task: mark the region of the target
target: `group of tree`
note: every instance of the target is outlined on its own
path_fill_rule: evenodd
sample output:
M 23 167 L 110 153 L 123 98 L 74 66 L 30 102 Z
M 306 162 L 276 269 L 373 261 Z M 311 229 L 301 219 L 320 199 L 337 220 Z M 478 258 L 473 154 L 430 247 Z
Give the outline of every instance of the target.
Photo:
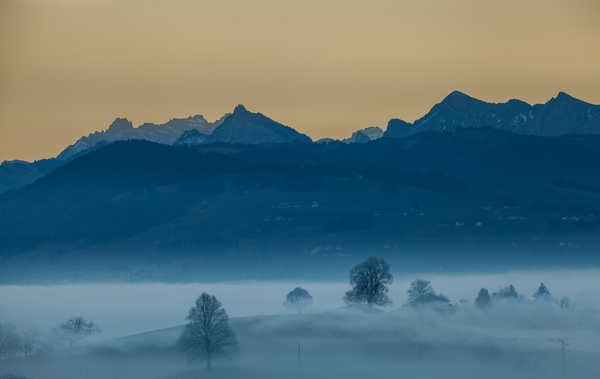
M 350 271 L 350 284 L 352 288 L 344 295 L 344 301 L 350 305 L 385 306 L 391 304 L 388 292 L 393 280 L 389 265 L 382 259 L 371 257 L 356 266 Z M 453 308 L 448 297 L 435 291 L 428 280 L 418 279 L 411 282 L 407 291 L 408 297 L 407 306 L 418 308 L 428 307 L 443 311 Z M 483 309 L 491 306 L 494 302 L 509 301 L 524 301 L 524 297 L 520 295 L 512 284 L 491 294 L 485 287 L 480 290 L 475 300 L 475 305 Z M 559 301 L 555 300 L 544 283 L 541 283 L 531 298 L 534 301 L 545 301 L 559 304 L 561 308 L 569 308 L 569 298 L 563 298 Z
M 414 307 L 434 306 L 442 310 L 450 304 L 450 300 L 444 295 L 436 293 L 431 285 L 430 281 L 419 279 L 412 281 L 408 290 L 408 305 Z
M 366 305 L 370 307 L 391 305 L 391 301 L 388 294 L 389 290 L 389 286 L 393 283 L 393 275 L 391 274 L 389 264 L 382 259 L 374 257 L 370 257 L 365 261 L 353 267 L 350 273 L 350 284 L 352 288 L 345 294 L 344 299 L 345 303 L 349 305 Z M 436 305 L 443 306 L 449 304 L 449 299 L 445 296 L 435 292 L 429 281 L 421 279 L 416 279 L 410 285 L 408 291 L 408 300 L 407 305 L 418 308 L 430 305 Z
M 229 323 L 228 315 L 220 302 L 213 296 L 203 292 L 189 311 L 186 324 L 178 342 L 179 348 L 188 355 L 191 360 L 204 360 L 207 369 L 211 368 L 214 357 L 229 354 L 236 350 L 238 346 L 235 334 Z M 394 281 L 388 263 L 381 258 L 371 257 L 351 269 L 349 278 L 351 289 L 344 294 L 344 302 L 349 305 L 358 305 L 370 308 L 390 305 L 389 287 Z M 435 291 L 428 280 L 418 279 L 411 282 L 407 292 L 408 297 L 407 306 L 417 309 L 421 309 L 427 307 L 442 311 L 454 309 L 448 297 Z M 496 301 L 522 299 L 512 284 L 490 295 L 489 291 L 484 288 L 480 290 L 474 304 L 481 309 L 486 308 Z M 313 302 L 313 298 L 308 291 L 300 287 L 296 287 L 287 294 L 283 305 L 301 314 Z M 534 300 L 547 300 L 552 299 L 550 292 L 546 286 L 542 283 L 533 295 Z M 560 304 L 564 307 L 568 306 L 568 300 L 562 300 Z
M 42 342 L 37 333 L 31 331 L 19 332 L 14 325 L 6 323 L 0 323 L 0 360 L 3 359 L 18 357 L 27 357 L 32 356 L 42 351 L 44 347 Z
M 178 341 L 178 348 L 186 353 L 190 360 L 203 360 L 207 369 L 211 368 L 214 357 L 221 355 L 227 355 L 237 350 L 238 344 L 235 334 L 229 323 L 229 318 L 223 306 L 215 296 L 203 292 L 195 301 L 186 318 L 187 322 Z M 349 278 L 351 289 L 344 294 L 344 302 L 349 305 L 360 305 L 370 307 L 390 305 L 389 287 L 393 282 L 390 266 L 382 259 L 371 257 L 351 269 Z M 35 334 L 19 334 L 14 326 L 0 323 L 0 359 L 21 355 L 26 356 L 34 354 L 37 348 Z M 436 292 L 428 280 L 418 279 L 410 283 L 407 293 L 408 297 L 407 306 L 415 308 L 433 307 L 439 310 L 451 309 L 450 300 L 445 296 Z M 60 324 L 57 330 L 71 347 L 79 341 L 101 331 L 96 324 L 81 317 L 73 317 Z M 485 287 L 480 290 L 474 302 L 477 307 L 484 309 L 490 307 L 494 302 L 511 300 L 516 301 L 524 299 L 511 284 L 491 294 Z M 287 294 L 284 305 L 300 314 L 313 303 L 313 298 L 308 291 L 300 287 L 296 287 Z M 535 301 L 546 300 L 554 300 L 547 287 L 542 282 L 532 297 Z M 565 309 L 569 304 L 568 299 L 564 298 L 558 303 Z
M 74 344 L 94 334 L 101 332 L 100 328 L 92 321 L 89 321 L 80 316 L 76 316 L 68 319 L 59 325 L 58 330 L 59 336 L 63 339 L 67 341 L 68 345 L 72 348 Z
M 0 359 L 20 357 L 30 357 L 48 351 L 51 345 L 49 340 L 47 340 L 34 330 L 28 330 L 21 332 L 12 324 L 0 322 Z M 73 317 L 61 323 L 55 331 L 59 340 L 66 341 L 71 348 L 77 342 L 93 334 L 100 332 L 100 330 L 94 322 L 88 321 L 81 317 Z M 57 342 L 57 340 L 52 341 Z
M 203 361 L 207 369 L 211 369 L 213 360 L 216 356 L 228 355 L 237 350 L 238 344 L 235 334 L 229 323 L 229 318 L 220 301 L 214 296 L 203 292 L 195 301 L 186 318 L 187 322 L 177 343 L 179 350 L 185 353 L 191 361 Z M 313 299 L 307 290 L 297 287 L 288 293 L 283 305 L 299 313 L 312 304 Z
M 486 288 L 482 288 L 479 292 L 475 301 L 475 305 L 482 309 L 485 309 L 489 307 L 495 302 L 522 302 L 526 300 L 526 298 L 518 293 L 515 287 L 511 284 L 491 294 L 489 292 Z M 563 309 L 569 308 L 570 302 L 568 298 L 564 297 L 557 301 L 551 294 L 545 283 L 541 283 L 531 297 L 533 301 L 537 302 L 541 301 L 554 303 L 559 305 Z

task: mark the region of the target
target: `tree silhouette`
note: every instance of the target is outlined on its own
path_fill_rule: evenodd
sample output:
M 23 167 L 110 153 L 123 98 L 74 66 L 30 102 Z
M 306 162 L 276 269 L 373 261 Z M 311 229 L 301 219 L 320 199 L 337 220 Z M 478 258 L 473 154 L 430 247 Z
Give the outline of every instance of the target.
M 98 327 L 94 322 L 85 320 L 83 317 L 78 316 L 69 319 L 64 322 L 59 326 L 59 330 L 68 341 L 71 348 L 76 341 L 77 341 L 85 338 L 93 334 L 98 333 L 101 331 Z
M 237 341 L 234 333 L 229 324 L 228 315 L 216 297 L 203 292 L 197 299 L 194 306 L 191 308 L 187 317 L 188 322 L 183 331 L 179 339 L 178 344 L 181 350 L 188 354 L 188 357 L 193 360 L 204 360 L 206 363 L 206 368 L 211 369 L 213 355 L 225 355 L 231 353 L 237 346 Z
M 384 306 L 392 303 L 388 296 L 388 287 L 393 281 L 393 277 L 390 271 L 389 265 L 382 259 L 371 257 L 365 261 L 355 266 L 350 273 L 350 282 L 352 289 L 345 294 L 344 301 L 349 304 L 366 304 L 370 306 L 377 305 Z
M 303 309 L 311 305 L 313 301 L 312 297 L 307 290 L 300 287 L 296 287 L 295 289 L 291 291 L 287 294 L 286 299 L 284 303 L 284 306 L 295 309 L 298 313 L 302 313 Z
M 540 283 L 540 285 L 537 290 L 533 295 L 534 298 L 537 299 L 547 299 L 551 297 L 551 293 L 550 292 L 544 284 L 545 283 Z
M 493 293 L 493 298 L 496 299 L 500 300 L 507 299 L 518 300 L 519 296 L 514 286 L 512 284 L 508 286 L 501 289 L 497 292 Z
M 487 289 L 486 288 L 482 288 L 479 292 L 477 297 L 475 301 L 476 306 L 477 306 L 482 309 L 484 309 L 490 306 L 491 304 L 491 298 L 489 293 Z
M 423 306 L 423 305 L 439 303 L 448 304 L 450 300 L 445 296 L 440 294 L 436 294 L 431 285 L 429 280 L 418 279 L 411 282 L 410 286 L 408 290 L 408 304 L 412 306 Z

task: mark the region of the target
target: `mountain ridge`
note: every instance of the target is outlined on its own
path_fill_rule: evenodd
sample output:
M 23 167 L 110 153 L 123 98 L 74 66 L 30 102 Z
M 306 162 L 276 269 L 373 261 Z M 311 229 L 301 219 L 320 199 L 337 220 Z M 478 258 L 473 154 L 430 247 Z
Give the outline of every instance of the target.
M 364 144 L 309 144 L 300 142 L 283 144 L 207 144 L 180 147 L 135 140 L 114 142 L 81 156 L 26 187 L 0 195 L 0 278 L 22 278 L 49 267 L 66 279 L 86 267 L 139 267 L 143 262 L 163 268 L 194 261 L 206 268 L 206 262 L 241 273 L 272 266 L 312 270 L 331 264 L 345 265 L 363 254 L 376 254 L 401 263 L 434 261 L 445 266 L 499 262 L 594 262 L 600 264 L 600 241 L 600 179 L 595 174 L 600 168 L 600 136 L 569 136 L 547 137 L 520 135 L 492 128 L 459 129 L 454 133 L 425 132 L 404 138 L 383 138 Z
M 434 105 L 427 114 L 411 123 L 397 119 L 391 121 L 383 137 L 402 138 L 409 135 L 426 131 L 451 132 L 461 128 L 495 128 L 519 134 L 527 134 L 541 136 L 556 136 L 568 134 L 600 134 L 600 105 L 591 104 L 573 97 L 562 91 L 545 103 L 532 105 L 517 99 L 511 99 L 505 102 L 493 103 L 480 100 L 459 91 L 453 91 L 440 102 Z
M 306 135 L 298 132 L 292 128 L 277 122 L 267 117 L 261 113 L 253 113 L 248 111 L 243 105 L 239 104 L 235 108 L 232 114 L 226 117 L 221 124 L 209 135 L 204 143 L 220 143 L 243 144 L 280 143 L 299 142 L 309 143 L 313 141 Z
M 67 160 L 80 153 L 91 148 L 99 143 L 107 143 L 129 139 L 139 139 L 166 144 L 173 144 L 185 131 L 192 130 L 196 130 L 204 134 L 209 134 L 222 123 L 223 118 L 219 119 L 212 123 L 208 122 L 202 115 L 195 115 L 185 118 L 174 118 L 163 124 L 144 123 L 138 127 L 134 127 L 132 123 L 127 119 L 118 117 L 112 122 L 106 130 L 95 132 L 80 138 L 73 144 L 64 149 L 57 157 L 58 159 Z
M 517 99 L 511 99 L 505 102 L 493 103 L 480 100 L 459 91 L 453 91 L 438 103 L 433 106 L 427 114 L 411 123 L 396 118 L 389 120 L 385 131 L 372 127 L 358 130 L 341 142 L 348 143 L 369 143 L 380 138 L 403 138 L 423 132 L 452 132 L 464 128 L 492 128 L 519 134 L 545 136 L 553 136 L 569 134 L 600 134 L 600 107 L 575 98 L 562 91 L 545 103 L 532 105 Z M 46 160 L 42 163 L 9 161 L 0 167 L 0 193 L 24 186 L 47 174 L 56 168 L 103 145 L 123 140 L 140 139 L 166 144 L 193 146 L 201 144 L 228 143 L 256 144 L 283 143 L 295 141 L 311 143 L 310 137 L 259 113 L 251 113 L 241 104 L 211 124 L 201 114 L 185 118 L 175 118 L 163 124 L 145 123 L 135 128 L 127 118 L 116 118 L 106 130 L 98 131 L 82 137 L 62 151 L 57 157 Z M 326 138 L 314 142 L 319 143 L 333 143 L 338 140 Z

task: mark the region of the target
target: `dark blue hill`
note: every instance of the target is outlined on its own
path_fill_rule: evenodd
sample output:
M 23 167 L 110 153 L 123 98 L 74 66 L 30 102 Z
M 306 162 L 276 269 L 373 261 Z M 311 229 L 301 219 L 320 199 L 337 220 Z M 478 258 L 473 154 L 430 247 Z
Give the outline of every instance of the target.
M 25 188 L 0 195 L 0 255 L 8 271 L 24 266 L 72 275 L 76 267 L 94 267 L 108 277 L 148 264 L 169 266 L 152 274 L 167 276 L 173 265 L 182 264 L 177 271 L 181 278 L 191 274 L 196 266 L 226 268 L 246 277 L 258 272 L 286 274 L 330 269 L 332 261 L 347 263 L 367 254 L 378 254 L 409 267 L 419 267 L 435 260 L 437 267 L 450 267 L 543 264 L 581 264 L 599 261 L 600 227 L 600 136 L 580 136 L 540 137 L 519 135 L 491 129 L 461 129 L 453 133 L 422 133 L 402 139 L 382 139 L 364 144 L 308 144 L 304 143 L 249 145 L 215 144 L 192 147 L 176 147 L 141 141 L 119 142 L 104 146 L 69 163 Z

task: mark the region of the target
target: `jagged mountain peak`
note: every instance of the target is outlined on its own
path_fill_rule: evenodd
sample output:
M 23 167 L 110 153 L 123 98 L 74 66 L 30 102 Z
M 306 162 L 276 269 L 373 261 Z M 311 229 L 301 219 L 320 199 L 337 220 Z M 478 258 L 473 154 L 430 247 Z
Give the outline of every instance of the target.
M 578 100 L 576 99 L 567 93 L 563 91 L 559 91 L 559 92 L 556 97 L 556 99 L 568 100 L 573 99 Z
M 556 96 L 549 100 L 547 104 L 553 103 L 562 104 L 579 104 L 583 105 L 592 106 L 593 105 L 582 100 L 576 98 L 563 91 L 560 91 Z
M 376 126 L 372 126 L 354 132 L 350 137 L 343 140 L 342 142 L 347 143 L 365 143 L 381 138 L 383 135 L 383 130 Z
M 449 100 L 468 99 L 473 99 L 472 97 L 463 92 L 456 90 L 454 90 L 446 96 L 444 100 Z
M 250 113 L 243 104 L 238 104 L 234 109 L 233 114 L 237 115 L 246 113 Z
M 391 120 L 384 136 L 399 138 L 425 131 L 450 132 L 463 128 L 494 128 L 521 134 L 527 134 L 545 136 L 552 136 L 568 134 L 600 134 L 600 106 L 593 105 L 577 99 L 562 91 L 544 104 L 531 105 L 518 99 L 512 99 L 506 102 L 495 103 L 482 101 L 458 91 L 454 91 L 433 107 L 426 115 L 411 124 L 398 120 Z
M 455 90 L 446 96 L 437 106 L 447 106 L 453 108 L 465 108 L 473 106 L 473 105 L 486 104 L 484 101 L 477 99 L 462 92 Z
M 108 129 L 108 130 L 117 131 L 129 130 L 134 128 L 132 123 L 126 118 L 122 118 L 118 117 L 111 123 Z
M 174 118 L 163 124 L 145 123 L 136 128 L 127 118 L 116 118 L 106 130 L 95 132 L 81 138 L 61 152 L 57 158 L 64 160 L 69 160 L 82 154 L 99 145 L 118 141 L 136 139 L 145 140 L 158 143 L 167 144 L 172 144 L 181 136 L 184 131 L 191 130 L 197 130 L 205 134 L 209 134 L 222 122 L 219 120 L 214 123 L 209 123 L 200 113 L 186 118 Z
M 157 124 L 149 122 L 144 123 L 135 129 L 156 128 L 173 128 L 171 127 L 180 128 L 184 128 L 190 125 L 210 125 L 211 123 L 207 121 L 205 117 L 201 114 L 197 114 L 192 116 L 179 118 L 172 118 L 164 124 Z
M 200 114 L 196 114 L 186 118 L 173 118 L 168 122 L 179 121 L 190 121 L 203 122 L 208 123 L 208 122 L 204 116 Z
M 254 113 L 247 110 L 243 105 L 238 104 L 231 115 L 223 120 L 222 124 L 217 127 L 206 141 L 208 143 L 224 143 L 247 144 L 276 143 L 299 142 L 311 142 L 311 139 L 307 136 L 260 113 Z

